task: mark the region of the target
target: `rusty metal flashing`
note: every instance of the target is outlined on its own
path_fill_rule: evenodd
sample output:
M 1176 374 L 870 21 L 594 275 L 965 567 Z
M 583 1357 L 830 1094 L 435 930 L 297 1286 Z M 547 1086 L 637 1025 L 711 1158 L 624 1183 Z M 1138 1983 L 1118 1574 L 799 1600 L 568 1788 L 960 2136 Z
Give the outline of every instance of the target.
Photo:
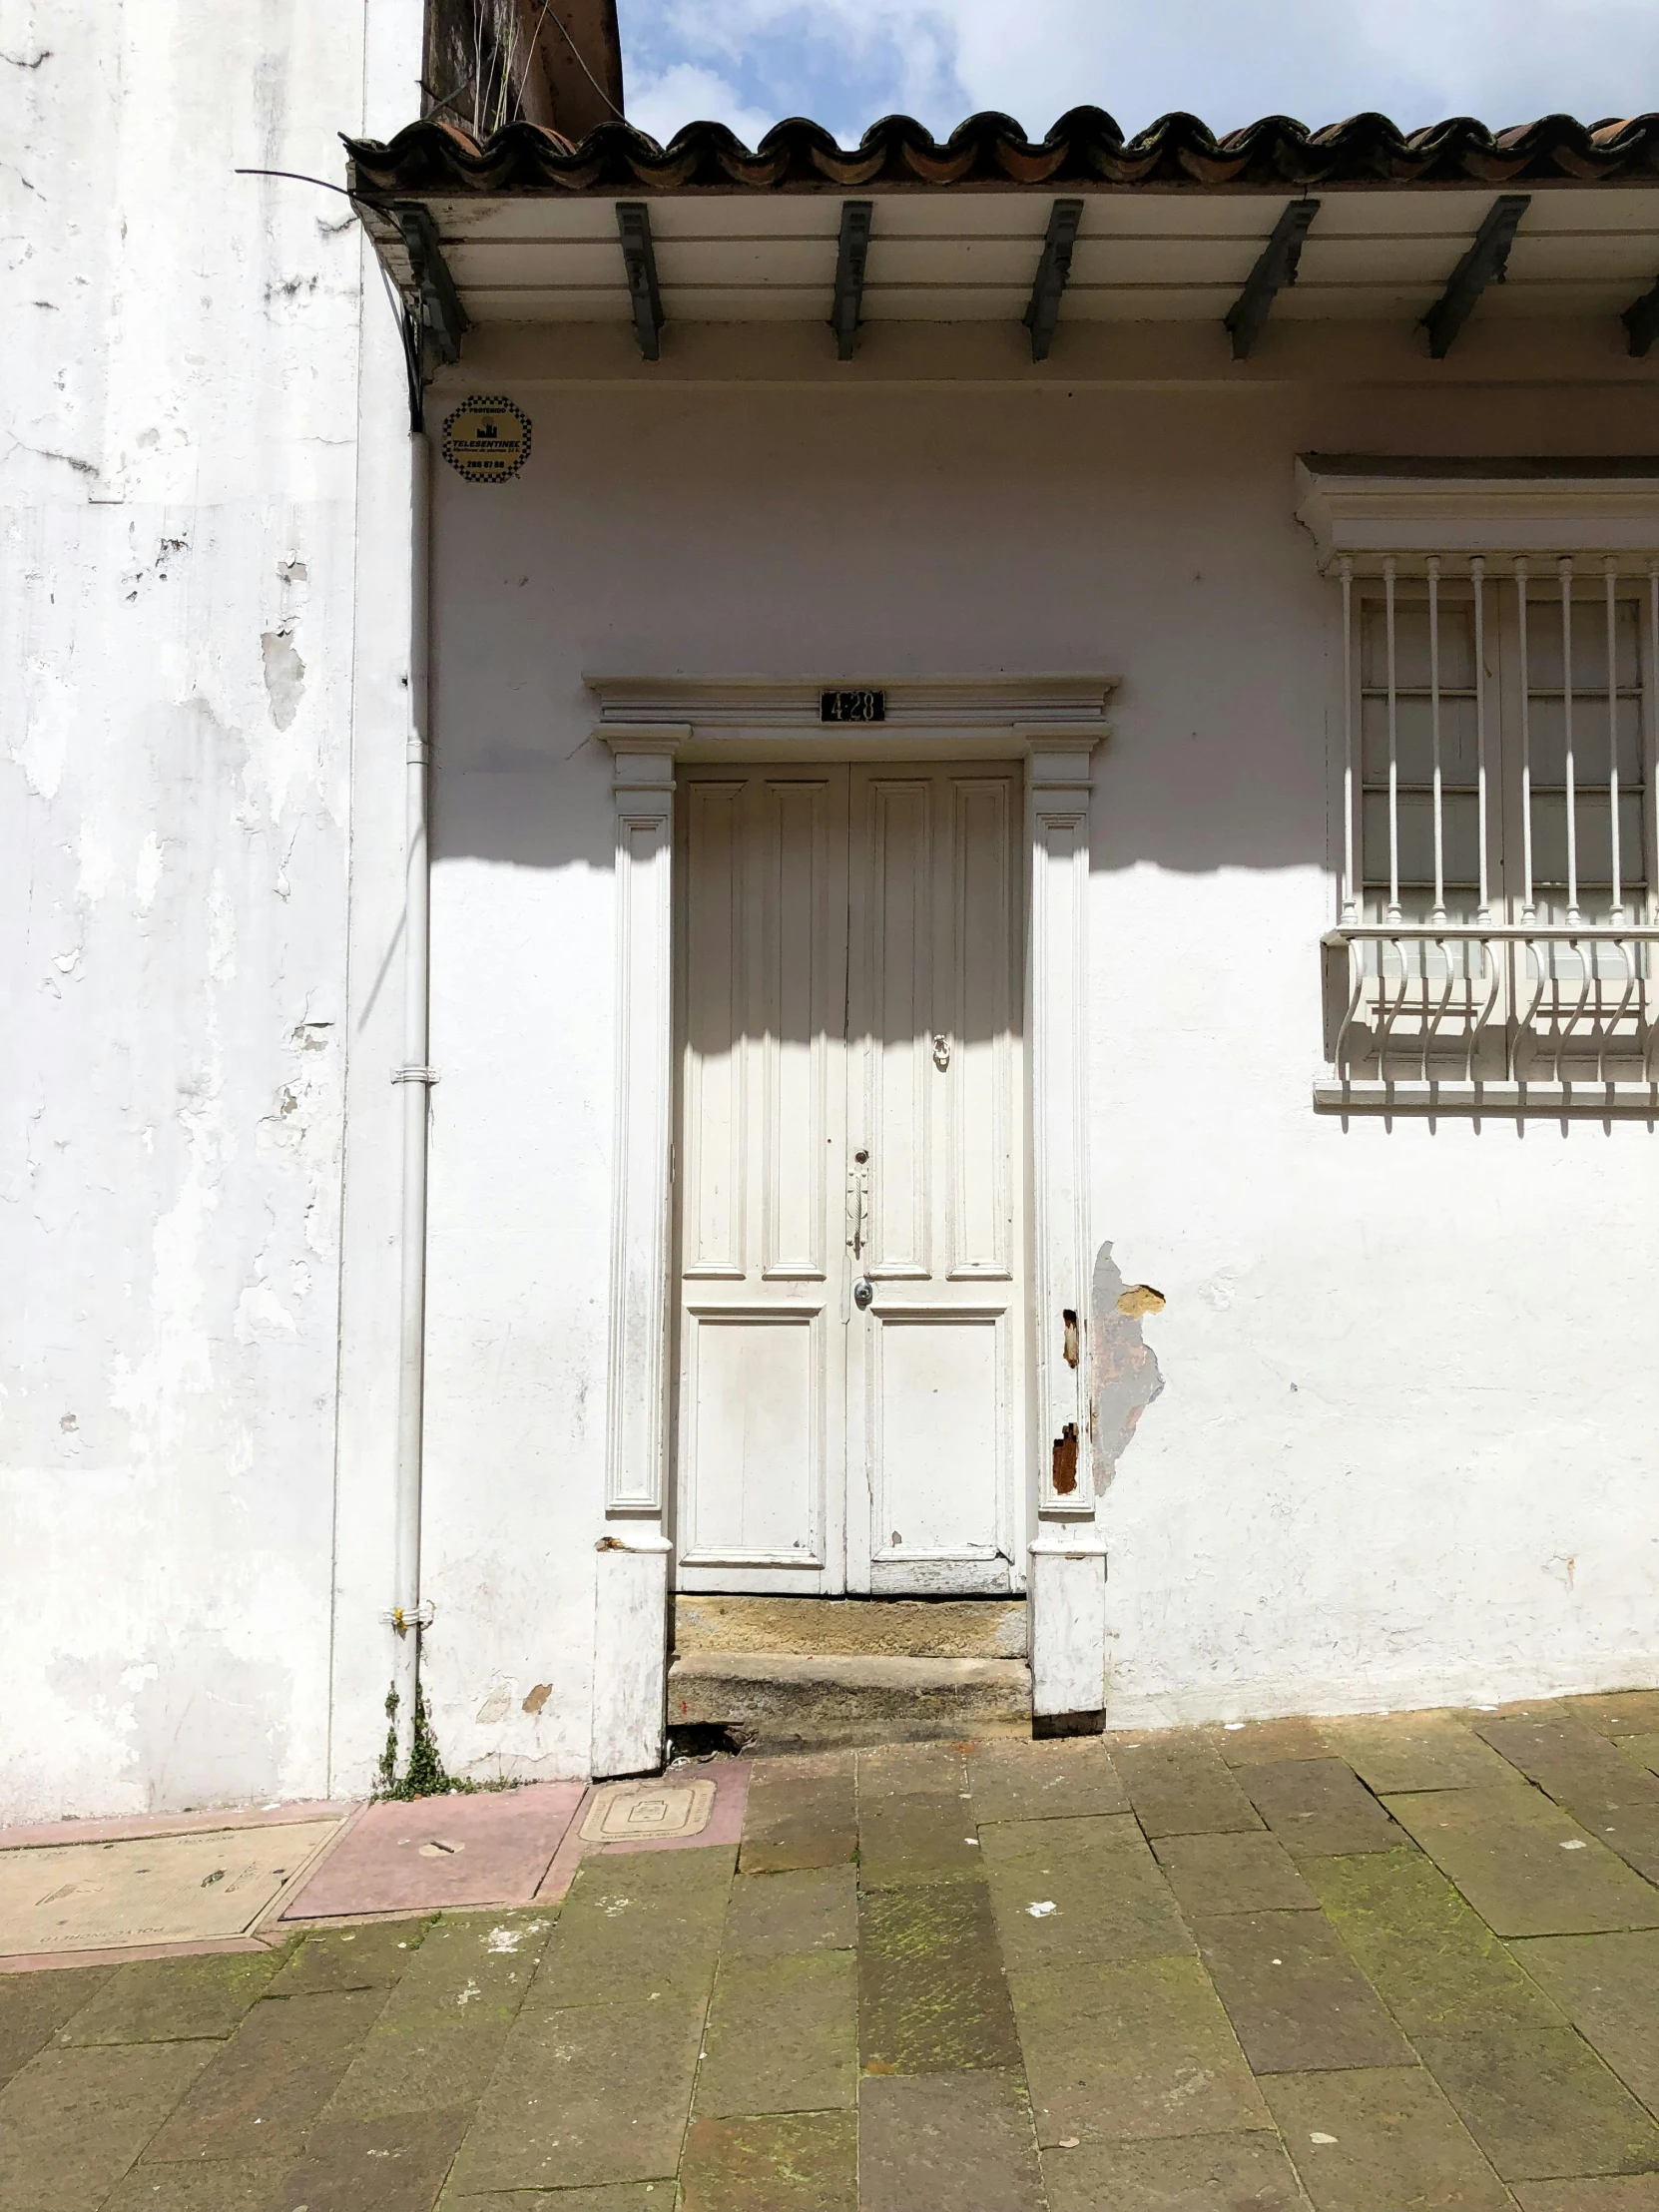
M 910 117 L 886 117 L 846 150 L 822 125 L 799 119 L 778 124 L 753 151 L 719 122 L 692 122 L 665 147 L 624 122 L 603 122 L 576 146 L 546 126 L 518 121 L 480 143 L 447 115 L 412 123 L 387 142 L 347 138 L 353 193 L 367 197 L 549 194 L 925 191 L 955 189 L 1276 193 L 1363 189 L 1659 186 L 1659 113 L 1586 125 L 1561 115 L 1494 132 L 1471 118 L 1455 118 L 1406 134 L 1382 115 L 1365 114 L 1313 132 L 1291 119 L 1273 116 L 1217 138 L 1197 117 L 1175 112 L 1128 139 L 1109 113 L 1079 106 L 1034 142 L 1007 116 L 986 112 L 967 119 L 942 144 Z

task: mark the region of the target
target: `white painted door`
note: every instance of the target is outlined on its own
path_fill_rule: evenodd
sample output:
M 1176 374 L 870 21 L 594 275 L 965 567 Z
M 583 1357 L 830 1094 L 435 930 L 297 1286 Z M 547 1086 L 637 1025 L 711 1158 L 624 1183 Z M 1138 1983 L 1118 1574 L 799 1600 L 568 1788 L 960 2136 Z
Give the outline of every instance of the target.
M 677 1550 L 683 1589 L 963 1594 L 1020 1589 L 1026 1516 L 1019 884 L 1020 777 L 1011 767 L 850 768 L 686 771 L 679 833 L 679 996 L 683 1045 L 675 1191 L 678 1211 Z

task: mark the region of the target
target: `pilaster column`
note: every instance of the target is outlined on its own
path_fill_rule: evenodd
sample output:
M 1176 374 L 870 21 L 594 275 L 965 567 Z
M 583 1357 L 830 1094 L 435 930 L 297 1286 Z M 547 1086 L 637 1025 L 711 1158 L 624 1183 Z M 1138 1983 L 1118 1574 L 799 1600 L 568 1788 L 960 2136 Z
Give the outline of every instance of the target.
M 1030 1548 L 1031 1642 L 1034 1723 L 1039 1734 L 1047 1724 L 1082 1730 L 1104 1726 L 1106 1556 L 1095 1525 L 1094 1459 L 1087 1389 L 1090 1280 L 1088 1060 L 1090 1032 L 1088 981 L 1089 808 L 1095 742 L 1070 731 L 1025 731 L 1031 871 L 1027 1006 L 1034 1219 L 1033 1282 L 1038 1533 Z
M 615 758 L 616 1060 L 606 1447 L 606 1526 L 597 1546 L 592 1767 L 598 1777 L 644 1772 L 660 1766 L 664 1753 L 669 1542 L 664 1528 L 668 1302 L 669 1174 L 672 1097 L 672 878 L 675 729 L 633 733 L 613 729 L 603 732 Z

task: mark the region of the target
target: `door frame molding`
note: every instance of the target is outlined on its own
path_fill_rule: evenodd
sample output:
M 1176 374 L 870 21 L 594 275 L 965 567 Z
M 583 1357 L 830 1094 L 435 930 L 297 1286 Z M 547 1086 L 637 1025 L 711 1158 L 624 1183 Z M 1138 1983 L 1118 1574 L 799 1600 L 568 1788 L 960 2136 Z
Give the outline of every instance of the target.
M 674 801 L 677 763 L 1025 760 L 1026 766 L 1026 1064 L 1032 1333 L 1037 1538 L 1031 1547 L 1033 1704 L 1040 1721 L 1098 1713 L 1104 1705 L 1104 1553 L 1094 1532 L 1095 1494 L 1086 1391 L 1090 1243 L 1088 949 L 1089 812 L 1094 752 L 1108 735 L 1107 708 L 1116 680 L 1098 675 L 860 680 L 885 693 L 886 719 L 873 725 L 823 724 L 819 698 L 839 679 L 586 677 L 600 707 L 595 736 L 614 756 L 616 1035 L 605 1504 L 596 1597 L 593 1769 L 596 1776 L 643 1772 L 660 1763 L 664 1744 L 670 1542 L 666 1530 L 673 1081 Z

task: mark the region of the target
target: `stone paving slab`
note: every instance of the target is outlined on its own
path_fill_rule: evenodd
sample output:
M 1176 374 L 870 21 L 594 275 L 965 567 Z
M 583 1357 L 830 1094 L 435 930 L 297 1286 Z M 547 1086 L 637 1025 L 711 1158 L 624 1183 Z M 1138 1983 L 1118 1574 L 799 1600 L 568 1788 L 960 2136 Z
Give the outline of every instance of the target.
M 1253 1806 L 1294 1857 L 1348 1855 L 1392 1850 L 1404 1840 L 1382 1807 L 1342 1759 L 1327 1758 L 1318 1760 L 1284 1761 L 1241 1769 L 1238 1777 Z
M 104 1988 L 115 1968 L 108 1966 L 0 1976 L 0 2089 Z
M 1194 1732 L 1166 1739 L 1146 1738 L 1113 1746 L 1112 1756 L 1134 1812 L 1149 1840 L 1166 1836 L 1262 1829 L 1263 1823 L 1212 1743 Z
M 144 2164 L 132 2167 L 101 2207 L 99 2212 L 290 2212 L 295 2200 L 289 2199 L 283 2186 L 291 2163 L 281 2157 L 255 2157 L 194 2164 Z
M 385 1990 L 376 1988 L 316 1996 L 261 1999 L 228 2042 L 152 2046 L 160 2049 L 198 2053 L 209 2062 L 144 2154 L 151 2160 L 198 2160 L 261 2155 L 297 2155 L 307 2130 L 326 2103 L 385 2002 Z
M 1166 1880 L 1133 1817 L 1127 1816 L 997 1824 L 985 1830 L 982 1852 L 1004 1959 L 1010 1972 L 1094 1960 L 1106 1961 L 1191 1953 L 1195 1944 Z
M 216 1954 L 0 1973 L 0 2212 L 1659 2212 L 1659 1890 L 1624 1819 L 1651 1809 L 1659 1786 L 1630 1745 L 1659 1731 L 1647 1693 L 1486 1712 L 1279 1722 L 1100 1741 L 940 1745 L 704 1766 L 719 1816 L 704 1835 L 612 1848 L 567 1837 L 528 1905 L 310 1918 Z M 199 1844 L 224 1830 L 220 1817 L 155 1841 Z
M 1518 2185 L 1513 2193 L 1521 2212 L 1659 2212 L 1659 2174 L 1570 2180 Z
M 851 2112 L 695 2121 L 688 2134 L 682 2177 L 681 2212 L 858 2212 L 856 2119 Z M 566 2198 L 556 2199 L 559 2212 L 565 2212 Z
M 858 1967 L 860 2062 L 866 2074 L 930 2074 L 948 2071 L 1009 2069 L 1019 2065 L 1019 2047 L 987 1889 L 982 1882 L 951 1881 L 897 1886 L 861 1895 Z
M 95 2212 L 131 2167 L 179 2099 L 220 2047 L 210 2041 L 46 2050 L 35 2057 L 0 2093 L 0 2205 L 8 2212 Z
M 1267 2111 L 1214 1987 L 1197 1956 L 1053 1970 L 1022 1977 L 1016 1992 L 1016 2012 L 1039 2138 L 1044 2148 L 1075 2143 L 1249 2130 L 1267 2125 Z
M 1130 1804 L 1120 1779 L 1097 1740 L 1081 1739 L 1040 1743 L 1000 1742 L 979 1747 L 969 1762 L 969 1780 L 975 1816 L 980 1825 L 999 1821 L 1125 1814 Z
M 1650 1772 L 1659 1775 L 1659 1733 L 1642 1735 L 1620 1735 L 1612 1739 L 1620 1750 Z
M 149 1960 L 122 1965 L 100 1979 L 101 1985 L 62 2027 L 56 2040 L 61 2044 L 162 2042 L 231 2036 L 255 2003 L 266 1994 L 285 1961 L 281 1951 L 257 1951 L 168 1960 Z M 29 1982 L 39 1985 L 40 1977 L 31 1975 Z
M 857 1895 L 855 1869 L 850 1865 L 780 1873 L 758 1878 L 740 1872 L 730 1894 L 723 1945 L 724 1956 L 767 1958 L 783 1952 L 799 1954 L 828 1950 L 855 1950 L 857 1939 Z
M 1201 1954 L 1255 2074 L 1411 2064 L 1413 2053 L 1386 2009 L 1347 1952 L 1338 1935 L 1320 1913 L 1237 1914 L 1194 1922 Z
M 1449 1713 L 1406 1714 L 1347 1719 L 1322 1724 L 1329 1750 L 1346 1760 L 1363 1782 L 1378 1795 L 1479 1787 L 1512 1779 L 1505 1762 L 1465 1721 Z
M 830 1753 L 811 1758 L 770 1760 L 757 1766 L 751 1784 L 741 1861 L 744 1873 L 764 1874 L 851 1864 L 857 1849 L 855 1760 L 852 1753 Z
M 1659 2117 L 1659 1930 L 1627 1934 L 1537 1938 L 1510 1945 L 1517 1960 L 1654 2116 Z
M 1448 1876 L 1497 1935 L 1519 1936 L 1603 1932 L 1659 1926 L 1659 1889 L 1637 1875 L 1542 1792 L 1527 1786 L 1503 1786 L 1390 1798 L 1387 1806 L 1399 1823 Z
M 714 1988 L 694 2106 L 699 2117 L 721 2118 L 848 2109 L 855 2103 L 858 2072 L 857 1962 L 853 1950 L 768 1959 L 725 1957 Z
M 1181 1911 L 1189 1916 L 1319 1909 L 1319 1902 L 1278 1839 L 1266 1834 L 1239 1833 L 1161 1838 L 1152 1847 Z
M 457 2193 L 587 2187 L 623 2182 L 672 2179 L 678 2168 L 704 2027 L 704 2004 L 675 1993 L 664 1998 L 563 2010 L 544 2006 L 520 2012 L 453 2168 L 451 2185 Z
M 1621 2171 L 1659 2162 L 1659 2138 L 1637 2100 L 1596 2057 L 1558 2009 L 1445 1880 L 1417 1854 L 1400 1854 L 1311 1863 L 1309 1875 L 1348 1946 L 1493 2165 L 1507 2178 Z
M 1280 2075 L 1264 2084 L 1269 2102 L 1316 2212 L 1509 2212 L 1510 2196 L 1427 2074 L 1418 2068 Z
M 1008 2071 L 865 2079 L 859 2093 L 859 2212 L 1046 2212 L 1030 2107 L 1021 2073 Z
M 1134 2143 L 1088 2143 L 1045 2151 L 1042 2160 L 1050 2212 L 1308 2212 L 1308 2201 L 1284 2147 L 1274 2131 L 1170 2138 Z

